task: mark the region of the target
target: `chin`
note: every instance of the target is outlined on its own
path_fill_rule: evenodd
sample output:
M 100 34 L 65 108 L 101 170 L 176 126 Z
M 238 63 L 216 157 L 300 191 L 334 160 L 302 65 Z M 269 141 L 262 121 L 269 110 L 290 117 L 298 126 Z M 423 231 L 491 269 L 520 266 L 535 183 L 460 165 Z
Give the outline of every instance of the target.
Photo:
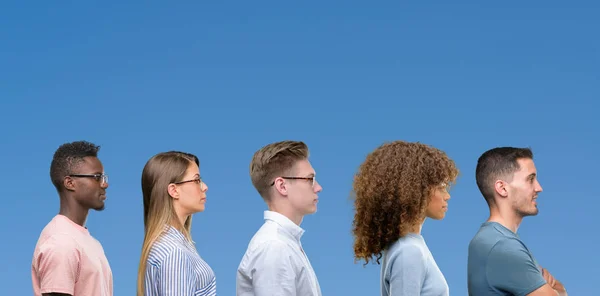
M 445 213 L 440 213 L 436 215 L 437 214 L 429 213 L 431 214 L 427 214 L 426 217 L 430 219 L 436 220 L 440 220 L 444 219 L 445 215 Z
M 305 210 L 306 215 L 311 214 L 313 214 L 317 212 L 317 208 L 315 205 L 315 207 L 308 209 L 307 210 L 306 212 Z
M 103 211 L 105 209 L 105 205 L 101 205 L 101 206 L 94 207 L 93 209 L 97 211 Z
M 530 216 L 536 216 L 539 212 L 539 210 L 537 209 L 532 209 L 534 210 L 525 211 L 521 211 L 517 212 L 523 217 Z

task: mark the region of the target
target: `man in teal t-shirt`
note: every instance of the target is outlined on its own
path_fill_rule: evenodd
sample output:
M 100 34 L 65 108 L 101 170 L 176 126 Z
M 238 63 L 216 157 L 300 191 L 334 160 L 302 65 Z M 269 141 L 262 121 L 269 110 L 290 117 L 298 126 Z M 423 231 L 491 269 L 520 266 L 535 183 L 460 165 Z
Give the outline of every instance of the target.
M 489 205 L 490 217 L 481 227 L 469 244 L 468 255 L 468 294 L 474 296 L 502 295 L 533 296 L 567 296 L 564 286 L 544 269 L 539 266 L 532 254 L 516 233 L 523 217 L 537 215 L 537 197 L 542 188 L 538 180 L 531 150 L 526 148 L 501 147 L 492 149 L 482 154 L 477 163 L 476 174 L 477 185 Z

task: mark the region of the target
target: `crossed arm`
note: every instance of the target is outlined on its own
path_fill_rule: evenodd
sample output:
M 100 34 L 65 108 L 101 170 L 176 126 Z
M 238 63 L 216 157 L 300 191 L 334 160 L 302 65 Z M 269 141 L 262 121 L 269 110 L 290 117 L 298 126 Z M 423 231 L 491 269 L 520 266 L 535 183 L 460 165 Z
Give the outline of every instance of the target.
M 568 295 L 564 286 L 561 282 L 556 279 L 549 273 L 547 269 L 543 268 L 542 267 L 542 272 L 543 276 L 546 281 L 547 284 L 542 287 L 548 292 L 543 292 L 546 294 L 539 294 L 540 296 L 543 295 L 553 295 L 555 294 L 559 296 L 566 296 Z M 531 296 L 536 296 L 538 295 L 532 293 Z M 554 292 L 554 294 L 552 293 L 550 292 Z M 535 290 L 534 293 L 536 292 Z
M 507 239 L 499 242 L 493 247 L 488 258 L 487 274 L 491 285 L 497 289 L 509 292 L 516 295 L 537 296 L 567 296 L 567 293 L 563 285 L 551 275 L 545 268 L 540 273 L 540 269 L 536 264 L 526 247 L 519 241 L 511 239 Z

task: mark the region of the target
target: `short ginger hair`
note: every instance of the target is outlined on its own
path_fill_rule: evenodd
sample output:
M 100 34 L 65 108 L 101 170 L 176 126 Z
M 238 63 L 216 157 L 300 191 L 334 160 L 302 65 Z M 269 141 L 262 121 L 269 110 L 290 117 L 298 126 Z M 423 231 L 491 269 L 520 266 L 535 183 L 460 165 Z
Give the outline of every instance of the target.
M 369 154 L 359 168 L 353 183 L 355 213 L 353 222 L 354 248 L 355 260 L 365 259 L 365 265 L 375 256 L 378 264 L 384 250 L 408 232 L 410 228 L 422 222 L 431 195 L 436 187 L 446 182 L 447 186 L 456 180 L 459 172 L 454 163 L 443 151 L 424 144 L 401 141 L 394 141 L 381 145 Z
M 278 177 L 290 173 L 295 164 L 299 161 L 308 159 L 309 155 L 309 151 L 307 146 L 304 142 L 287 140 L 269 144 L 256 151 L 252 159 L 250 166 L 250 176 L 253 185 L 266 202 L 270 200 L 270 188 L 274 179 Z

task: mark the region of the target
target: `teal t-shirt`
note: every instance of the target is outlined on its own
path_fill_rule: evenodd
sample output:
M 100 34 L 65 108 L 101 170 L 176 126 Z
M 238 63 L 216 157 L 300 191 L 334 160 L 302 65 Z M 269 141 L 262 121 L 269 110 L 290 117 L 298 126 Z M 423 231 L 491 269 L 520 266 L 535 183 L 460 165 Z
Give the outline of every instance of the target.
M 468 255 L 468 294 L 473 296 L 506 295 L 524 296 L 543 286 L 546 282 L 542 274 L 541 269 L 530 251 L 515 233 L 497 222 L 485 222 L 469 244 Z

